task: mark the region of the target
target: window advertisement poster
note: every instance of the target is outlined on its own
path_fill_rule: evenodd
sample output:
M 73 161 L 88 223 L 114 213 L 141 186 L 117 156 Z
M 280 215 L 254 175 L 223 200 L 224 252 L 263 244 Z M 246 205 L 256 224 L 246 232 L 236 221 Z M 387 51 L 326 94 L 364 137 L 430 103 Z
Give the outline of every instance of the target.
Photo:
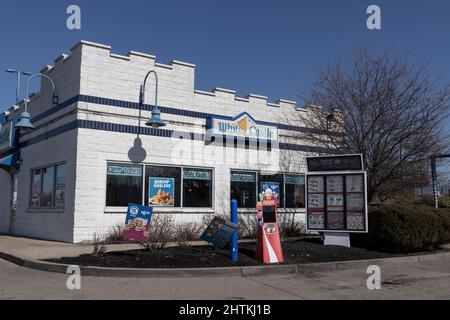
M 324 212 L 310 212 L 308 215 L 308 228 L 314 230 L 321 230 L 325 229 L 325 217 Z
M 231 240 L 233 234 L 237 229 L 237 225 L 219 217 L 215 217 L 201 237 L 202 240 L 212 244 L 216 247 L 222 249 L 226 247 L 226 246 Z
M 41 170 L 37 170 L 33 172 L 32 184 L 31 197 L 31 207 L 34 208 L 38 208 L 40 207 L 41 193 L 42 180 L 41 179 Z
M 327 214 L 327 229 L 332 230 L 344 230 L 345 226 L 344 216 L 344 212 L 342 211 L 328 211 Z
M 364 191 L 364 176 L 362 175 L 348 175 L 346 178 L 346 191 L 349 192 L 358 192 L 363 193 Z
M 149 235 L 151 223 L 153 208 L 134 204 L 129 204 L 127 214 L 124 231 L 123 234 L 126 239 L 137 241 L 143 243 L 147 241 Z
M 175 202 L 175 178 L 166 178 L 150 177 L 149 180 L 149 205 L 154 206 L 174 206 Z
M 65 175 L 58 171 L 63 169 L 58 169 L 57 176 L 56 175 L 55 195 L 55 206 L 58 207 L 64 207 L 65 199 L 65 186 L 66 188 L 65 179 Z
M 325 179 L 327 179 L 327 192 L 330 193 L 342 193 L 343 191 L 343 180 L 344 182 L 343 176 L 329 176 Z
M 311 193 L 323 193 L 324 191 L 324 177 L 322 176 L 312 176 L 308 177 L 308 192 Z
M 337 210 L 341 211 L 344 210 L 344 194 L 328 194 L 327 197 L 327 209 L 330 210 Z
M 324 210 L 324 194 L 308 194 L 308 208 L 312 209 L 310 210 L 315 210 L 319 209 Z
M 261 185 L 260 201 L 269 200 L 279 200 L 280 190 L 280 184 L 276 182 L 262 182 Z

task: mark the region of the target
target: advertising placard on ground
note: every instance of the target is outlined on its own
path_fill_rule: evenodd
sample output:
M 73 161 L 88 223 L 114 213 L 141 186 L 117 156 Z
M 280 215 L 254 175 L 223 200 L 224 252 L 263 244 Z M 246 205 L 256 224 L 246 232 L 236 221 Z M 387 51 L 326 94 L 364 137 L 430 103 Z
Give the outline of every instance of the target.
M 202 240 L 212 244 L 216 247 L 223 249 L 230 241 L 234 232 L 237 230 L 237 225 L 219 217 L 215 217 L 201 237 Z
M 126 239 L 132 240 L 140 242 L 145 242 L 147 241 L 150 230 L 153 208 L 134 204 L 129 204 L 127 214 L 124 231 L 123 234 Z

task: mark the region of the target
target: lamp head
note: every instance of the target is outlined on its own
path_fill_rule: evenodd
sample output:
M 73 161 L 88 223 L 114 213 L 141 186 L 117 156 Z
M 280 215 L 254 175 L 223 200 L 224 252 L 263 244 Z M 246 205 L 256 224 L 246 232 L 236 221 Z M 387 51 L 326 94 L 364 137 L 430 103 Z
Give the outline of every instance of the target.
M 35 129 L 35 126 L 31 123 L 30 119 L 30 115 L 28 112 L 24 111 L 21 115 L 20 120 L 15 126 L 17 128 L 28 130 Z
M 152 118 L 147 121 L 146 126 L 150 126 L 154 128 L 158 128 L 166 126 L 166 123 L 161 120 L 161 113 L 159 108 L 156 108 L 152 110 Z

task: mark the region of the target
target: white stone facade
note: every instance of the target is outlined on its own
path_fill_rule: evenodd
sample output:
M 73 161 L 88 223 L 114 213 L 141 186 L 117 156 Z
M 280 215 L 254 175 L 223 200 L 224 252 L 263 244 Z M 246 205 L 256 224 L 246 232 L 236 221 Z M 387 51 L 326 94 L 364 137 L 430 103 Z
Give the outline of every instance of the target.
M 269 103 L 267 97 L 252 94 L 245 98 L 236 97 L 235 91 L 218 88 L 210 92 L 195 90 L 195 65 L 174 61 L 168 65 L 157 63 L 154 56 L 131 51 L 126 57 L 113 54 L 108 46 L 82 41 L 73 48 L 70 55 L 61 55 L 52 66 L 45 67 L 43 72 L 55 81 L 60 104 L 79 95 L 104 99 L 101 103 L 86 102 L 82 98 L 57 109 L 50 103 L 50 88 L 44 80 L 41 86 L 42 94 L 32 97 L 29 110 L 33 117 L 39 116 L 34 122 L 38 129 L 20 138 L 25 144 L 21 151 L 23 161 L 19 175 L 18 202 L 15 234 L 25 236 L 76 243 L 91 240 L 94 233 L 107 233 L 111 227 L 124 223 L 126 208 L 106 208 L 107 162 L 119 162 L 130 163 L 129 152 L 136 138 L 136 134 L 79 127 L 69 128 L 71 124 L 81 121 L 106 123 L 110 126 L 119 125 L 138 126 L 139 112 L 136 108 L 112 106 L 111 99 L 138 104 L 140 87 L 148 71 L 155 70 L 159 77 L 159 106 L 234 117 L 245 111 L 258 121 L 280 123 L 287 113 L 309 111 L 297 108 L 294 102 L 281 100 L 276 103 Z M 181 140 L 176 133 L 173 137 L 141 135 L 142 146 L 147 152 L 144 164 L 202 167 L 213 170 L 213 207 L 208 209 L 167 208 L 155 209 L 156 212 L 173 213 L 178 221 L 201 221 L 203 214 L 223 214 L 229 212 L 230 192 L 230 170 L 243 170 L 271 172 L 305 173 L 305 152 L 284 150 L 275 147 L 268 151 L 229 147 L 187 139 Z M 33 210 L 29 209 L 31 169 L 66 162 L 66 196 L 64 209 L 44 210 Z M 206 119 L 162 112 L 162 119 L 168 123 L 166 130 L 206 134 Z M 0 192 L 0 232 L 7 233 L 9 222 L 9 185 L 10 175 L 0 171 L 0 185 L 5 186 L 5 192 Z M 151 76 L 147 84 L 145 104 L 153 105 L 155 82 Z M 289 142 L 289 131 L 279 129 L 280 143 Z M 151 115 L 150 111 L 142 111 L 142 126 Z M 298 209 L 299 219 L 303 219 L 304 210 Z

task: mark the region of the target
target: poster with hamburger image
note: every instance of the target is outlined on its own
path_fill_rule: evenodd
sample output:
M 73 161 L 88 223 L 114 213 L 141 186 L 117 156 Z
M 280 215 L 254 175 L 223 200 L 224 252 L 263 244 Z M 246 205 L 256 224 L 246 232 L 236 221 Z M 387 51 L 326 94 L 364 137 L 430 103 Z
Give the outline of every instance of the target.
M 125 239 L 137 241 L 142 243 L 147 241 L 150 231 L 151 221 L 153 212 L 153 208 L 139 205 L 137 204 L 129 204 L 128 207 L 126 219 L 125 226 L 123 233 Z
M 175 204 L 175 178 L 160 178 L 152 177 L 149 184 L 150 188 L 149 193 L 149 206 L 162 206 L 173 207 Z

